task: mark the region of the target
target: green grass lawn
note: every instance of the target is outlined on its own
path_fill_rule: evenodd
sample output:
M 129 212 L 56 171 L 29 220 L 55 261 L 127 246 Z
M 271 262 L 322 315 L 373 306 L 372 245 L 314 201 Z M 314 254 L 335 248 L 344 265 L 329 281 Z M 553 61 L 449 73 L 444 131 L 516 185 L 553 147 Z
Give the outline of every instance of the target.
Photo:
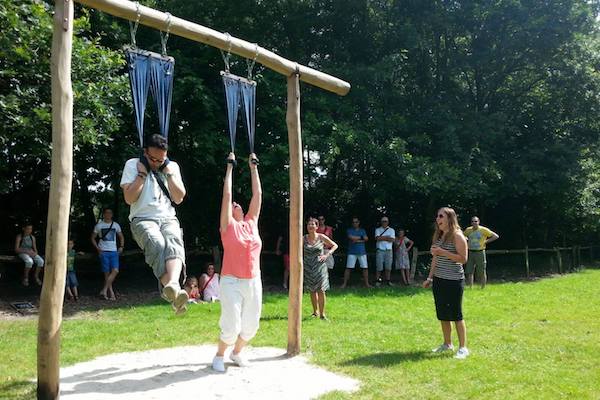
M 331 393 L 324 399 L 462 399 L 467 398 L 522 399 L 600 399 L 600 270 L 588 270 L 578 273 L 531 282 L 493 284 L 484 289 L 466 290 L 464 305 L 471 356 L 465 360 L 455 360 L 449 355 L 433 355 L 430 350 L 441 342 L 441 333 L 435 314 L 431 291 L 414 288 L 332 290 L 329 297 L 328 312 L 331 322 L 310 319 L 310 299 L 304 297 L 303 352 L 316 364 L 358 379 L 361 383 L 361 390 L 355 394 Z M 219 304 L 192 306 L 187 315 L 175 317 L 167 304 L 157 300 L 143 306 L 85 313 L 64 321 L 62 332 L 62 366 L 111 353 L 215 342 L 218 334 Z M 30 382 L 36 371 L 36 320 L 13 321 L 0 321 L 0 399 L 29 399 L 34 397 L 35 385 Z M 260 332 L 251 344 L 286 348 L 287 328 L 287 296 L 268 293 L 265 297 Z

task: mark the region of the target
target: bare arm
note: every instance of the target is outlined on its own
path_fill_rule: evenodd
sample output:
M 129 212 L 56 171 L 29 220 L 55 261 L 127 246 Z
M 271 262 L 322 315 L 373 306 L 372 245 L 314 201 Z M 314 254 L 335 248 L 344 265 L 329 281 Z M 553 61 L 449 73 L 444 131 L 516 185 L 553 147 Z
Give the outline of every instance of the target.
M 261 208 L 262 200 L 262 189 L 258 171 L 258 165 L 253 163 L 252 160 L 258 160 L 253 152 L 251 155 L 250 153 L 249 166 L 251 175 L 252 191 L 252 196 L 247 215 L 249 218 L 254 219 L 257 223 L 259 218 Z
M 168 188 L 172 201 L 176 204 L 180 204 L 183 200 L 186 194 L 186 190 L 183 182 L 179 174 L 174 174 L 172 169 L 169 164 L 163 169 L 163 173 L 167 176 L 167 182 Z
M 324 253 L 329 256 L 334 253 L 337 249 L 338 247 L 337 243 L 336 243 L 327 236 L 323 234 L 318 234 L 323 242 L 325 243 L 327 247 L 330 247 L 328 251 L 329 252 Z
M 411 250 L 414 244 L 414 242 L 413 241 L 409 239 L 407 248 L 407 252 Z
M 492 235 L 484 242 L 487 244 L 488 244 L 498 239 L 499 239 L 499 235 L 496 233 L 492 231 L 491 230 Z
M 140 195 L 142 190 L 148 173 L 145 167 L 142 163 L 138 161 L 137 166 L 138 173 L 134 181 L 130 183 L 122 185 L 123 192 L 125 201 L 128 205 L 135 203 L 138 199 Z
M 232 219 L 232 178 L 233 164 L 228 162 L 226 169 L 226 173 L 224 181 L 222 199 L 220 218 L 220 231 L 224 233 Z M 229 153 L 228 160 L 235 160 L 235 156 L 233 153 Z
M 123 233 L 122 232 L 118 232 L 117 235 L 118 236 L 120 245 L 119 248 L 122 249 L 124 248 L 124 242 L 125 242 Z
M 452 261 L 463 264 L 465 264 L 468 258 L 467 245 L 467 241 L 465 237 L 461 231 L 457 231 L 454 236 L 455 246 L 457 253 L 453 253 L 438 246 L 434 244 L 431 248 L 431 254 L 434 256 L 444 256 Z
M 96 233 L 95 228 L 92 233 L 90 238 L 92 245 L 93 245 L 97 252 L 101 252 L 100 248 L 98 246 L 97 239 L 96 241 L 97 235 L 97 231 Z
M 20 244 L 22 236 L 23 235 L 19 234 L 16 236 L 14 248 L 14 252 L 17 254 L 26 253 L 20 248 Z
M 37 250 L 36 241 L 35 237 L 33 235 L 31 236 L 32 240 L 32 249 L 36 256 L 37 255 L 39 254 Z
M 436 270 L 437 264 L 437 257 L 433 255 L 431 265 L 429 273 L 427 278 L 423 283 L 423 288 L 427 288 L 431 285 L 435 270 Z

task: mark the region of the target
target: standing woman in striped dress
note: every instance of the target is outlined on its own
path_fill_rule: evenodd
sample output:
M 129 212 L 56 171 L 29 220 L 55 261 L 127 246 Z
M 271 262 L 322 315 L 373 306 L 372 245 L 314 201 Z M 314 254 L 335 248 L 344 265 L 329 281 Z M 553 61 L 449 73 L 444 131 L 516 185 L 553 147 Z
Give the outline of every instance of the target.
M 454 321 L 459 341 L 459 349 L 454 358 L 463 359 L 469 355 L 469 351 L 466 346 L 466 327 L 462 312 L 462 302 L 465 283 L 463 265 L 467 260 L 467 242 L 460 228 L 455 211 L 451 208 L 443 207 L 437 213 L 434 233 L 431 246 L 432 262 L 428 278 L 423 284 L 424 289 L 432 285 L 438 321 L 440 319 L 444 342 L 432 352 L 439 353 L 453 350 L 451 334 L 451 322 Z
M 314 218 L 309 218 L 307 222 L 307 230 L 308 234 L 304 236 L 303 245 L 304 287 L 310 293 L 313 310 L 313 318 L 318 316 L 323 320 L 328 320 L 325 311 L 326 296 L 325 293 L 330 288 L 329 281 L 329 275 L 326 261 L 337 249 L 338 245 L 325 234 L 317 233 L 318 224 L 318 220 Z

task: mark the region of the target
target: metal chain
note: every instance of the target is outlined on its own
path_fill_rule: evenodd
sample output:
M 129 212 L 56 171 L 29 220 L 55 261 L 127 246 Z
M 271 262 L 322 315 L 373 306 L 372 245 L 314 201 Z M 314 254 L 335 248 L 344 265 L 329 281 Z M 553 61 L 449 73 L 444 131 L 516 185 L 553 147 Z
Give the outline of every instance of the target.
M 165 56 L 167 55 L 167 43 L 169 36 L 170 30 L 172 23 L 172 18 L 171 14 L 167 12 L 166 14 L 167 18 L 166 19 L 167 23 L 167 27 L 166 34 L 163 36 L 162 30 L 160 33 L 162 51 L 162 55 Z
M 136 48 L 136 35 L 141 15 L 140 5 L 139 2 L 135 2 L 136 8 L 136 20 L 134 25 L 130 20 L 129 22 L 130 30 L 131 42 L 133 47 Z

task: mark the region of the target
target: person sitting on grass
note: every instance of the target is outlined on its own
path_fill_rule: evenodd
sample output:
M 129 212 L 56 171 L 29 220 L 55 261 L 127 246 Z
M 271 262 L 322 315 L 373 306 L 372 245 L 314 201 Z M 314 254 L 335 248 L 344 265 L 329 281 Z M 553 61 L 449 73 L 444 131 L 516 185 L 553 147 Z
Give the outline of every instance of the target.
M 199 300 L 200 300 L 200 292 L 198 286 L 198 281 L 195 277 L 189 276 L 186 280 L 184 284 L 184 289 L 188 294 L 189 300 L 187 301 L 195 303 Z
M 35 264 L 34 274 L 35 280 L 38 286 L 42 286 L 42 281 L 40 277 L 44 264 L 43 258 L 38 254 L 35 236 L 32 235 L 33 227 L 32 223 L 26 223 L 22 225 L 22 232 L 16 236 L 15 243 L 15 248 L 14 250 L 18 257 L 25 262 L 24 271 L 22 281 L 23 286 L 29 286 L 29 276 L 33 266 Z
M 68 243 L 67 261 L 66 280 L 66 291 L 69 300 L 79 300 L 78 287 L 78 282 L 75 270 L 75 257 L 77 253 L 74 249 L 74 240 L 69 238 Z
M 209 262 L 205 267 L 205 273 L 202 274 L 199 279 L 200 293 L 202 299 L 207 302 L 212 302 L 219 301 L 220 293 L 220 289 L 219 274 L 215 272 L 215 268 L 214 264 Z

